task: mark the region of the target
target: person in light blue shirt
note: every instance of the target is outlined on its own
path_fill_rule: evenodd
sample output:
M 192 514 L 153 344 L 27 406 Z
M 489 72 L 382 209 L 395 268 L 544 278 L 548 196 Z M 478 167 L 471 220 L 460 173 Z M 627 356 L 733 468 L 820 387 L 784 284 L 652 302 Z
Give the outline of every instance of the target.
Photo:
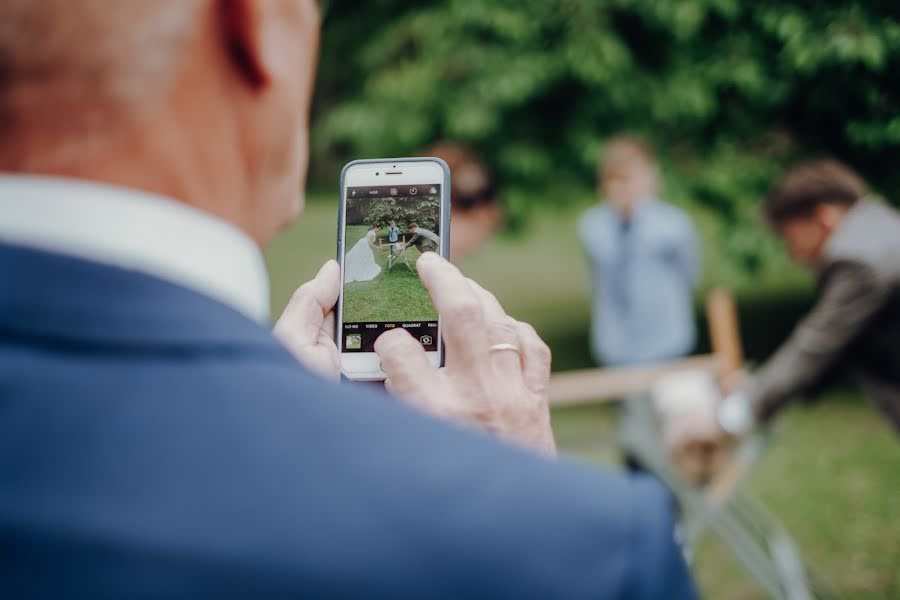
M 389 243 L 394 243 L 398 241 L 399 237 L 399 228 L 398 228 L 395 220 L 391 219 L 389 223 L 390 225 L 388 233 L 389 233 Z
M 579 235 L 589 257 L 593 284 L 591 346 L 595 360 L 604 365 L 621 366 L 660 362 L 684 356 L 692 351 L 695 341 L 695 326 L 693 312 L 693 290 L 699 275 L 699 255 L 696 235 L 691 220 L 679 209 L 659 199 L 659 172 L 652 152 L 641 140 L 620 135 L 606 144 L 599 168 L 602 203 L 587 210 L 579 222 Z

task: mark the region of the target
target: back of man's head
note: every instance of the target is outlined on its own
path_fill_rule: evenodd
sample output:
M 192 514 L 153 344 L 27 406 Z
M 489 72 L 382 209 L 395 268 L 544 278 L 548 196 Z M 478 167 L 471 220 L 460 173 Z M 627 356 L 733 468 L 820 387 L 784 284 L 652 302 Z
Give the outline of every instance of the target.
M 851 168 L 833 159 L 820 159 L 799 164 L 788 171 L 774 186 L 765 203 L 766 218 L 777 227 L 788 220 L 810 216 L 819 205 L 830 204 L 850 207 L 868 194 L 868 188 L 864 180 Z
M 801 264 L 817 269 L 822 266 L 828 241 L 841 224 L 849 209 L 867 194 L 867 186 L 860 176 L 848 167 L 834 160 L 818 160 L 801 164 L 793 168 L 775 185 L 766 202 L 765 211 L 770 223 L 784 241 L 792 257 Z
M 233 222 L 263 245 L 300 210 L 307 152 L 307 120 L 318 38 L 318 14 L 314 0 L 3 0 L 0 4 L 0 171 L 67 176 L 121 185 L 166 195 Z
M 191 0 L 118 1 L 100 0 L 4 0 L 0 7 L 0 166 L 7 170 L 54 170 L 97 151 L 120 131 L 137 121 L 169 92 L 187 44 L 196 27 L 202 2 Z

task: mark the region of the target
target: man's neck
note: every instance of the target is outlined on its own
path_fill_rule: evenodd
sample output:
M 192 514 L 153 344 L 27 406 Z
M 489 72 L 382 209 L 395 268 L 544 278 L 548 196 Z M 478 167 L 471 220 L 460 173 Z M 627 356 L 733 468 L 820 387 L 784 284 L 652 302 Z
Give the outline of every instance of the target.
M 133 122 L 122 121 L 101 134 L 87 130 L 82 136 L 71 135 L 61 142 L 38 127 L 31 128 L 28 133 L 0 146 L 0 171 L 42 177 L 58 177 L 99 183 L 146 192 L 178 201 L 230 223 L 246 232 L 262 247 L 268 240 L 254 229 L 251 211 L 244 204 L 243 199 L 251 196 L 242 175 L 241 158 L 237 143 L 217 143 L 215 157 L 195 151 L 196 142 L 190 138 L 190 134 L 173 119 L 152 114 L 140 114 L 133 117 Z M 233 139 L 234 134 L 218 132 L 218 138 Z M 13 152 L 4 154 L 3 147 L 12 148 Z

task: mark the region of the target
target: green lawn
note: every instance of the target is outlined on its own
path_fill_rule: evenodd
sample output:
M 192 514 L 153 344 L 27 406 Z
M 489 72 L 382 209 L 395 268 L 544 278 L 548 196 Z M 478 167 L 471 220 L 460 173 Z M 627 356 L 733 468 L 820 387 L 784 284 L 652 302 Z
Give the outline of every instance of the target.
M 780 424 L 770 448 L 751 475 L 750 488 L 786 526 L 806 558 L 843 596 L 855 599 L 900 599 L 900 445 L 884 419 L 857 392 L 835 392 L 812 407 L 790 408 Z M 559 447 L 596 464 L 619 465 L 619 457 L 615 442 L 615 407 L 595 406 L 555 411 L 553 418 Z M 715 538 L 705 538 L 697 551 L 695 573 L 706 598 L 761 599 L 765 596 Z
M 438 315 L 418 275 L 401 259 L 395 262 L 388 271 L 388 249 L 375 251 L 375 258 L 382 271 L 374 280 L 363 282 L 352 282 L 345 285 L 343 315 L 345 322 L 369 322 L 432 321 L 437 319 Z M 347 227 L 347 251 L 358 240 L 364 237 L 369 229 L 366 225 Z M 410 266 L 415 270 L 415 263 L 420 254 L 416 246 L 410 246 L 405 254 Z
M 816 406 L 789 409 L 771 448 L 756 469 L 750 483 L 753 489 L 784 522 L 806 556 L 847 598 L 900 599 L 900 443 L 872 406 L 856 392 L 837 392 Z M 465 272 L 494 291 L 512 315 L 534 323 L 554 351 L 555 365 L 570 368 L 589 365 L 585 331 L 588 320 L 587 268 L 574 233 L 576 211 L 539 216 L 521 238 L 493 240 L 480 254 L 460 264 Z M 314 275 L 324 261 L 334 257 L 336 203 L 314 203 L 296 225 L 279 238 L 266 255 L 272 278 L 273 314 L 278 314 L 296 286 Z M 617 465 L 614 410 L 604 406 L 555 411 L 554 426 L 561 450 L 594 462 Z M 699 548 L 695 570 L 705 597 L 735 599 L 764 597 L 712 539 Z

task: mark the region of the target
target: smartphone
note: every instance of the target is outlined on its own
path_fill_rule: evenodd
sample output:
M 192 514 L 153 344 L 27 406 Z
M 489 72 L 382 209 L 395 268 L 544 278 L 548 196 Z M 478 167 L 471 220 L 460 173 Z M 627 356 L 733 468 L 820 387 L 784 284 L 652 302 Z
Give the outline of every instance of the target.
M 423 345 L 429 360 L 435 367 L 443 365 L 443 349 L 440 317 L 417 273 L 416 262 L 424 252 L 436 252 L 446 258 L 449 253 L 450 201 L 450 171 L 446 163 L 439 158 L 397 158 L 393 159 L 359 160 L 348 163 L 342 171 L 338 226 L 337 257 L 342 269 L 343 283 L 337 311 L 336 340 L 340 352 L 342 373 L 350 380 L 378 381 L 386 378 L 374 348 L 375 341 L 382 333 L 395 328 L 404 328 Z

